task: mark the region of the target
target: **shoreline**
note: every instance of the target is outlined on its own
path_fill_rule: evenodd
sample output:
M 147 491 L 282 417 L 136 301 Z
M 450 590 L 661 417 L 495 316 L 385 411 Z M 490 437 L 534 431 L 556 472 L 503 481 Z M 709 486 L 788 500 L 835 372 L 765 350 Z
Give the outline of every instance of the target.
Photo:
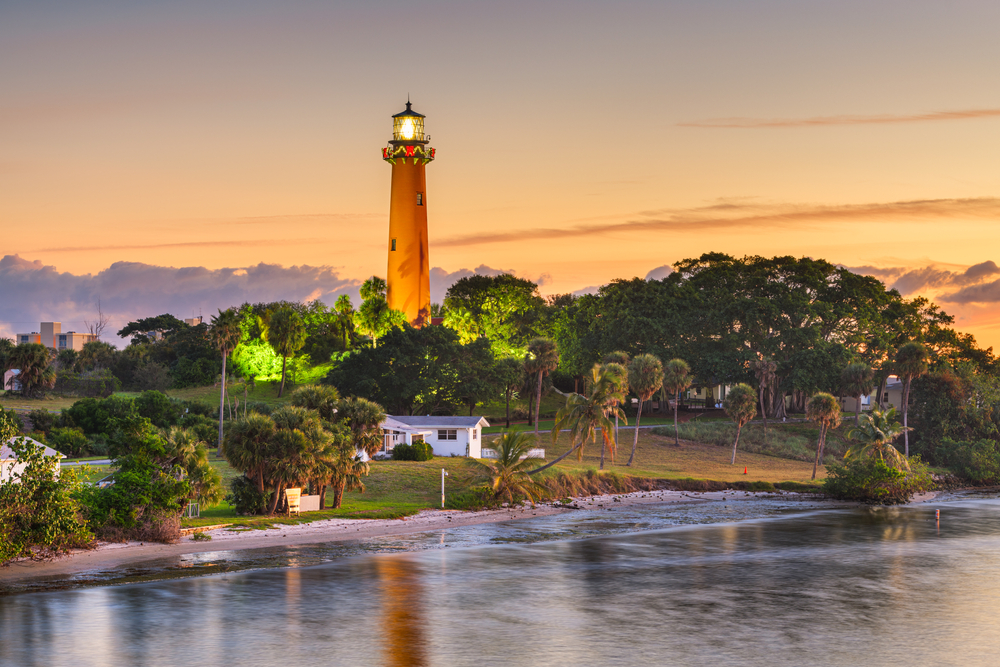
M 473 525 L 487 524 L 568 513 L 578 510 L 594 510 L 653 504 L 667 506 L 723 500 L 747 502 L 759 499 L 816 500 L 809 495 L 787 492 L 778 495 L 770 492 L 726 491 L 697 492 L 657 490 L 576 498 L 569 504 L 548 503 L 473 512 L 458 510 L 429 509 L 402 519 L 332 519 L 260 530 L 220 528 L 203 532 L 211 536 L 211 540 L 194 540 L 191 535 L 182 536 L 179 541 L 171 544 L 129 542 L 125 543 L 100 543 L 94 550 L 77 550 L 48 561 L 18 561 L 0 569 L 0 586 L 38 577 L 70 577 L 94 571 L 135 566 L 147 561 L 192 554 L 240 551 L 271 547 L 283 547 L 399 536 Z M 913 498 L 912 505 L 934 499 L 936 491 Z M 830 500 L 831 507 L 843 505 Z

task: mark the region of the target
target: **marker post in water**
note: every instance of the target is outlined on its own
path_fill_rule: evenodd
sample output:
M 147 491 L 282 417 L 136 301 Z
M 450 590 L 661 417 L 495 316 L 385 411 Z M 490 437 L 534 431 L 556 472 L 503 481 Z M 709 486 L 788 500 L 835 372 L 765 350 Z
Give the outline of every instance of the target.
M 445 469 L 442 468 L 441 473 L 442 473 L 441 478 L 441 508 L 444 509 L 445 505 L 445 478 L 448 474 Z

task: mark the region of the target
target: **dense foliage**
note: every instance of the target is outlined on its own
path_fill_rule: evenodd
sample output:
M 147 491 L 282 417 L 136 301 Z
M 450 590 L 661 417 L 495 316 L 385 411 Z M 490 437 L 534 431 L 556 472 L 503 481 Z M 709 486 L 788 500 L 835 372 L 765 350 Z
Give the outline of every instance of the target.
M 877 505 L 890 505 L 908 503 L 914 494 L 932 489 L 934 485 L 931 476 L 926 467 L 916 458 L 910 458 L 910 470 L 897 468 L 877 457 L 857 457 L 848 460 L 842 465 L 835 462 L 828 467 L 828 476 L 823 485 L 823 490 L 833 498 Z

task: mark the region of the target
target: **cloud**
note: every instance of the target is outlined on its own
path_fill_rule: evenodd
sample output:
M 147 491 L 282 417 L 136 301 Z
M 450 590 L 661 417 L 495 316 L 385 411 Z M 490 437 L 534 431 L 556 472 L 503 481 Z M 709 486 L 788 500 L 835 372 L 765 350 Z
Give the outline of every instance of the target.
M 671 274 L 673 271 L 672 267 L 668 265 L 662 265 L 651 270 L 645 275 L 645 280 L 649 281 L 652 280 L 662 280 Z
M 970 110 L 946 111 L 904 115 L 897 114 L 824 116 L 807 118 L 773 119 L 759 119 L 739 117 L 712 119 L 697 121 L 681 122 L 676 125 L 683 127 L 756 129 L 761 128 L 792 128 L 853 125 L 888 124 L 975 119 L 982 118 L 1000 117 L 1000 109 L 972 109 Z
M 625 221 L 582 224 L 559 228 L 544 228 L 489 232 L 450 237 L 435 242 L 440 247 L 463 247 L 497 243 L 617 234 L 642 234 L 659 231 L 663 232 L 704 234 L 712 231 L 750 229 L 800 229 L 827 224 L 915 222 L 960 218 L 995 222 L 1000 220 L 1000 198 L 993 197 L 917 200 L 832 206 L 828 205 L 764 204 L 725 201 L 708 206 L 688 209 L 649 211 L 628 215 Z
M 977 303 L 995 303 L 1000 302 L 1000 280 L 996 280 L 991 282 L 968 286 L 951 293 L 938 296 L 939 300 L 946 302 L 962 304 Z
M 324 242 L 324 239 L 261 239 L 259 240 L 236 240 L 185 242 L 133 245 L 76 246 L 41 248 L 28 251 L 33 252 L 64 253 L 118 250 L 137 250 L 175 248 L 208 247 L 247 247 L 314 244 Z
M 990 276 L 1000 273 L 1000 269 L 994 261 L 986 261 L 967 268 L 963 271 L 952 271 L 933 264 L 919 268 L 897 267 L 876 267 L 870 266 L 844 267 L 855 273 L 875 276 L 892 288 L 897 289 L 902 295 L 945 289 L 952 289 L 972 285 Z M 950 300 L 945 296 L 939 296 L 940 300 Z
M 330 305 L 342 293 L 350 294 L 357 305 L 360 282 L 340 277 L 330 266 L 282 266 L 263 263 L 249 267 L 213 269 L 202 267 L 166 267 L 134 262 L 117 262 L 96 274 L 76 275 L 58 271 L 56 267 L 24 259 L 17 255 L 6 255 L 0 261 L 0 335 L 10 335 L 23 331 L 36 331 L 41 321 L 61 321 L 64 331 L 85 331 L 84 320 L 94 320 L 98 298 L 104 311 L 111 319 L 105 341 L 122 344 L 113 333 L 133 319 L 167 313 L 184 318 L 201 313 L 207 317 L 218 310 L 246 302 L 265 302 L 279 300 L 306 301 L 318 298 Z

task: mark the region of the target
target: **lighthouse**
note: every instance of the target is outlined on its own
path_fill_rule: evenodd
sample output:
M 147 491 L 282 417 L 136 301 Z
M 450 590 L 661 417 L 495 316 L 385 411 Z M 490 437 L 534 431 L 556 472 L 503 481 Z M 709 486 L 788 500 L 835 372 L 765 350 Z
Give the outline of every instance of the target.
M 408 321 L 416 328 L 430 322 L 430 297 L 427 210 L 428 201 L 425 174 L 425 166 L 434 159 L 435 149 L 428 147 L 430 136 L 425 134 L 424 122 L 425 116 L 412 110 L 411 103 L 407 101 L 405 110 L 393 116 L 393 135 L 388 146 L 382 149 L 383 159 L 392 165 L 389 222 L 387 277 L 387 298 L 389 307 L 404 312 Z

